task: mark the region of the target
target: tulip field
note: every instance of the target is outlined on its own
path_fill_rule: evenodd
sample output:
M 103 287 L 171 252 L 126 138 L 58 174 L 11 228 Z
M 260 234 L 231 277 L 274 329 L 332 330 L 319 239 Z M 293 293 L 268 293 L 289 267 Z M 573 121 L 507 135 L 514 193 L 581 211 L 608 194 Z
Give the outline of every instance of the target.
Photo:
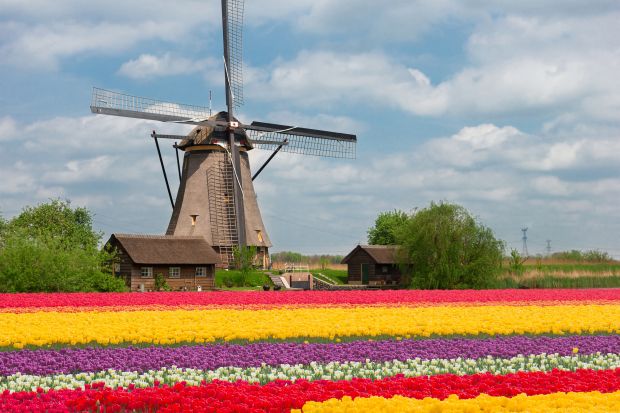
M 592 289 L 586 290 L 390 291 L 352 291 L 141 293 L 0 294 L 0 412 L 322 412 L 561 411 L 620 411 L 620 289 Z

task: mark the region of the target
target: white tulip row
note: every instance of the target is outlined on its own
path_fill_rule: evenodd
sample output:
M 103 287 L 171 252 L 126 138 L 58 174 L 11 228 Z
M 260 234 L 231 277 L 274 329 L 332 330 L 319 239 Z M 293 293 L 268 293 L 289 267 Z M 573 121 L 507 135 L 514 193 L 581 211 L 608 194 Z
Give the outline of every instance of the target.
M 589 369 L 600 370 L 620 367 L 620 354 L 597 354 L 562 356 L 555 354 L 547 354 L 520 356 L 507 359 L 488 357 L 477 359 L 436 359 L 430 360 L 412 359 L 404 361 L 374 362 L 367 360 L 363 362 L 332 362 L 325 364 L 313 362 L 307 365 L 286 365 L 252 367 L 248 368 L 234 367 L 222 367 L 215 370 L 183 369 L 174 366 L 157 370 L 150 370 L 142 373 L 112 370 L 43 376 L 29 375 L 18 373 L 8 376 L 0 377 L 0 391 L 35 391 L 38 387 L 45 390 L 83 388 L 88 383 L 103 382 L 110 387 L 127 387 L 131 384 L 140 388 L 154 386 L 156 381 L 163 384 L 172 384 L 183 381 L 190 385 L 198 385 L 203 381 L 223 380 L 233 382 L 239 380 L 264 384 L 278 379 L 283 380 L 305 379 L 310 380 L 350 380 L 355 377 L 360 378 L 380 379 L 400 374 L 410 377 L 444 374 L 465 375 L 488 372 L 500 375 L 522 371 L 537 371 Z

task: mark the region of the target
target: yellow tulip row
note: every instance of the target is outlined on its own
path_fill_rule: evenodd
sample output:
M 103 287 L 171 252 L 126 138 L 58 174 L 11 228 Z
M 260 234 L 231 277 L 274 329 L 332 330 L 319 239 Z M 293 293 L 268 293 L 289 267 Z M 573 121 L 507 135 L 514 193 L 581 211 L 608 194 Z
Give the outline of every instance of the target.
M 96 342 L 102 345 L 111 345 L 123 343 L 139 343 L 167 345 L 184 342 L 202 343 L 216 341 L 282 339 L 309 337 L 333 339 L 350 336 L 378 336 L 427 337 L 433 335 L 498 335 L 531 333 L 576 334 L 597 332 L 620 333 L 620 305 L 563 305 L 559 306 L 478 306 L 402 307 L 298 308 L 251 310 L 222 309 L 200 310 L 89 312 L 75 312 L 0 313 L 0 347 L 44 346 L 57 344 L 72 345 Z
M 341 399 L 331 399 L 324 402 L 308 402 L 300 409 L 291 410 L 296 413 L 363 412 L 503 412 L 525 411 L 530 412 L 561 412 L 565 413 L 578 412 L 617 412 L 620 405 L 620 392 L 609 393 L 591 392 L 583 393 L 554 393 L 546 395 L 529 396 L 522 394 L 511 398 L 491 396 L 484 394 L 472 399 L 460 399 L 454 395 L 442 400 L 431 398 L 415 399 L 399 396 L 391 398 L 376 397 L 351 399 L 348 395 Z

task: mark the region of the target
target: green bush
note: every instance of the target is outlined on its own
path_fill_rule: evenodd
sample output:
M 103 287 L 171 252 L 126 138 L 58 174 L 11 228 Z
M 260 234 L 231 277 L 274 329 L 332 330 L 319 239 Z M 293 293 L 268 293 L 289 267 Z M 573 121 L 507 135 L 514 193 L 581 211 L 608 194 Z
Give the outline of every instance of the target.
M 35 207 L 26 207 L 20 215 L 0 225 L 0 292 L 66 292 L 89 291 L 122 291 L 126 289 L 123 281 L 113 275 L 109 264 L 114 256 L 110 253 L 99 249 L 98 245 L 102 235 L 92 229 L 92 220 L 90 212 L 83 208 L 72 209 L 68 201 L 53 200 Z
M 154 280 L 154 287 L 155 291 L 170 291 L 171 289 L 168 285 L 165 278 L 162 273 L 159 273 L 155 275 Z

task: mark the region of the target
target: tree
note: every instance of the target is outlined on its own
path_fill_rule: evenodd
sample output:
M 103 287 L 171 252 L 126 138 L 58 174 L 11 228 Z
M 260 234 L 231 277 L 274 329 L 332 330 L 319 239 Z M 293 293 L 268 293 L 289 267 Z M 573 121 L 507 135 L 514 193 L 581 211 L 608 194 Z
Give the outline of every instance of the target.
M 491 230 L 475 220 L 466 209 L 459 205 L 442 202 L 438 204 L 434 203 L 412 215 L 397 233 L 397 240 L 401 248 L 399 252 L 404 271 L 410 274 L 412 287 L 428 289 L 481 288 L 492 286 L 501 268 L 504 246 L 503 242 L 496 239 Z
M 516 276 L 522 275 L 525 270 L 524 264 L 526 260 L 527 262 L 527 257 L 522 257 L 519 252 L 515 249 L 511 249 L 511 253 L 509 259 L 509 264 L 510 272 L 514 275 L 518 275 Z
M 233 248 L 233 257 L 235 265 L 235 269 L 239 271 L 240 278 L 239 282 L 240 286 L 245 286 L 249 275 L 252 271 L 254 262 L 257 252 L 256 246 L 249 246 L 242 248 L 235 246 Z
M 398 230 L 408 221 L 409 217 L 406 213 L 400 210 L 381 212 L 376 219 L 374 226 L 368 229 L 368 243 L 371 245 L 394 245 L 398 244 L 397 235 Z
M 49 202 L 41 204 L 35 207 L 28 206 L 17 216 L 8 223 L 9 230 L 18 230 L 26 237 L 30 239 L 49 240 L 57 241 L 62 248 L 71 249 L 77 247 L 88 250 L 98 250 L 98 244 L 103 234 L 93 230 L 91 213 L 85 208 L 79 207 L 72 209 L 69 201 L 54 199 Z
M 34 207 L 27 207 L 16 217 L 1 225 L 0 238 L 0 292 L 108 291 L 121 291 L 125 289 L 123 281 L 115 277 L 110 266 L 114 254 L 98 249 L 102 234 L 93 230 L 91 213 L 85 208 L 71 208 L 69 201 L 53 200 Z
M 157 273 L 154 278 L 154 287 L 155 291 L 169 291 L 171 290 L 167 283 L 165 278 L 162 273 Z

